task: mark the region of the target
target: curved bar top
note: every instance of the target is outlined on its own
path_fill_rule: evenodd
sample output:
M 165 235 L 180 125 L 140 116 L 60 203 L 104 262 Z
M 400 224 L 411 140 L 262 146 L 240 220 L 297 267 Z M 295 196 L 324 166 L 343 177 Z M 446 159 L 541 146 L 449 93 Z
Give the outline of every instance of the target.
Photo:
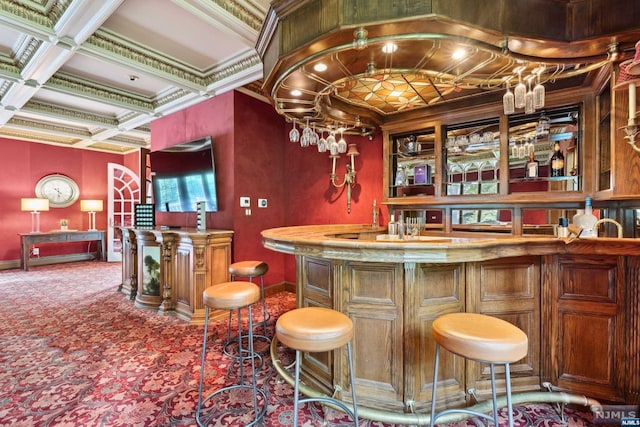
M 440 234 L 421 235 L 418 239 L 400 240 L 376 240 L 376 236 L 386 232 L 386 228 L 373 228 L 369 225 L 342 225 L 317 225 L 284 227 L 265 230 L 262 233 L 264 247 L 276 251 L 290 254 L 332 259 L 379 262 L 428 262 L 447 263 L 477 261 L 482 261 L 507 257 L 530 255 L 542 255 L 561 252 L 568 241 L 549 236 L 539 237 L 519 237 L 507 235 L 496 235 Z M 611 239 L 591 239 L 595 240 L 613 240 Z

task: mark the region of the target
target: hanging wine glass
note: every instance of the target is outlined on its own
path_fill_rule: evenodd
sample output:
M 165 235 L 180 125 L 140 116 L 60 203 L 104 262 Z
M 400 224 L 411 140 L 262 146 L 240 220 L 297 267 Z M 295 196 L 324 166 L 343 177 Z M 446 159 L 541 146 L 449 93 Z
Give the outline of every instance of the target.
M 341 136 L 339 141 L 338 142 L 338 152 L 341 153 L 346 153 L 347 149 L 347 145 L 346 141 L 343 136 L 342 132 L 341 131 Z
M 521 108 L 525 107 L 525 103 L 526 87 L 522 80 L 522 71 L 523 67 L 519 67 L 517 70 L 519 83 L 516 86 L 514 90 L 514 104 L 516 108 Z
M 474 164 L 477 169 L 477 181 L 480 182 L 482 181 L 482 172 L 486 164 L 486 161 L 482 160 L 476 160 L 474 163 Z
M 313 132 L 313 131 L 309 125 L 309 119 L 307 119 L 306 125 L 302 132 L 302 134 L 300 140 L 300 145 L 303 147 L 308 147 L 310 144 Z
M 312 131 L 310 135 L 310 142 L 309 140 L 310 145 L 317 145 L 319 141 L 319 137 L 314 127 L 311 128 Z
M 319 152 L 323 153 L 327 151 L 328 148 L 327 141 L 324 137 L 324 130 L 321 130 L 321 135 L 318 141 L 317 146 L 318 152 Z
M 506 84 L 507 91 L 503 96 L 503 104 L 504 114 L 507 115 L 513 114 L 515 111 L 515 106 L 514 95 L 510 90 L 509 82 L 507 79 Z
M 300 133 L 298 129 L 296 127 L 296 120 L 294 117 L 293 122 L 293 126 L 289 133 L 289 137 L 290 141 L 295 143 L 299 141 L 300 139 Z
M 525 95 L 525 112 L 526 114 L 530 114 L 534 112 L 535 111 L 534 106 L 534 97 L 533 92 L 531 88 L 531 79 L 528 79 L 528 90 L 526 94 Z
M 337 156 L 339 153 L 338 148 L 338 144 L 333 133 L 329 133 L 331 134 L 327 137 L 327 145 L 331 156 Z
M 517 141 L 514 139 L 510 139 L 511 155 L 512 159 L 513 157 L 514 159 L 518 157 L 518 152 Z
M 537 76 L 537 82 L 533 90 L 534 109 L 540 109 L 544 107 L 545 99 L 545 90 L 544 86 L 540 82 L 540 76 L 543 70 L 543 67 L 539 67 L 536 74 Z
M 497 171 L 498 159 L 494 158 L 487 160 L 488 165 L 491 169 L 493 174 L 493 178 L 492 179 L 493 181 L 497 180 Z

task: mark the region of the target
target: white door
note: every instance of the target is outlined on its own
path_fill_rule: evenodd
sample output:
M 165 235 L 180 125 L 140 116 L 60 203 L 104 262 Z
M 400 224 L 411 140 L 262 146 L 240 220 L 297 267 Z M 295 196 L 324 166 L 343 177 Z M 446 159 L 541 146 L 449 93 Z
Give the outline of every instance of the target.
M 122 165 L 113 163 L 108 163 L 108 181 L 109 185 L 107 210 L 108 212 L 107 243 L 107 260 L 111 262 L 122 260 L 120 239 L 115 235 L 114 226 L 125 226 L 129 227 L 133 226 L 134 220 L 134 205 L 140 201 L 140 180 L 137 174 L 128 168 Z

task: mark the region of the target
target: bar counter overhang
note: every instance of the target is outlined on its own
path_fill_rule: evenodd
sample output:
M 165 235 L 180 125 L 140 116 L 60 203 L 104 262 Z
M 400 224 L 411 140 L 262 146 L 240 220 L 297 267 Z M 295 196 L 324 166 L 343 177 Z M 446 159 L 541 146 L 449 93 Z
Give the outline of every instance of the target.
M 559 239 L 552 237 L 528 237 L 481 234 L 433 234 L 421 236 L 421 240 L 375 240 L 387 230 L 369 225 L 313 225 L 269 229 L 262 232 L 264 248 L 296 256 L 297 306 L 324 306 L 347 313 L 355 324 L 354 350 L 358 404 L 362 417 L 387 422 L 424 425 L 429 418 L 435 344 L 431 336 L 431 323 L 440 315 L 450 312 L 476 312 L 500 317 L 519 326 L 529 337 L 528 356 L 512 366 L 512 384 L 520 402 L 555 401 L 598 406 L 596 399 L 612 403 L 639 404 L 640 400 L 640 308 L 640 239 Z M 464 406 L 469 403 L 468 389 L 472 389 L 482 402 L 490 392 L 488 367 L 455 359 L 447 353 L 445 366 L 439 377 L 438 407 Z M 344 355 L 339 351 L 334 354 L 306 354 L 303 363 L 306 394 L 331 393 L 335 384 L 345 384 Z M 344 400 L 348 399 L 349 390 L 343 390 Z

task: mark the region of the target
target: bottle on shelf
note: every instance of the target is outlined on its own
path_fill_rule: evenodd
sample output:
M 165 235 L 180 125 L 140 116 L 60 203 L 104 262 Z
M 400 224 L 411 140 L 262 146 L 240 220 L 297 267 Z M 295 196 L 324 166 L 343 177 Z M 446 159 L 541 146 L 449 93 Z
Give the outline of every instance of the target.
M 592 199 L 588 196 L 585 201 L 585 210 L 578 210 L 578 212 L 573 218 L 573 224 L 578 227 L 582 228 L 582 232 L 580 233 L 580 237 L 597 237 L 597 232 L 594 228 L 597 218 L 592 212 Z
M 372 228 L 377 228 L 379 224 L 377 223 L 379 222 L 378 217 L 379 214 L 377 205 L 377 201 L 378 200 L 374 199 L 372 209 Z
M 550 177 L 560 177 L 565 175 L 564 171 L 565 167 L 564 163 L 564 156 L 561 151 L 560 146 L 557 140 L 554 145 L 554 152 L 550 160 Z
M 406 186 L 407 184 L 407 178 L 405 170 L 402 166 L 398 165 L 397 168 L 395 178 L 395 185 L 398 186 Z
M 387 232 L 389 236 L 397 236 L 398 232 L 398 225 L 395 220 L 395 214 L 390 214 L 390 219 L 388 223 L 388 232 Z
M 536 178 L 538 177 L 539 167 L 539 161 L 535 160 L 535 153 L 531 150 L 529 154 L 529 159 L 526 165 L 525 172 L 525 177 L 528 178 Z

